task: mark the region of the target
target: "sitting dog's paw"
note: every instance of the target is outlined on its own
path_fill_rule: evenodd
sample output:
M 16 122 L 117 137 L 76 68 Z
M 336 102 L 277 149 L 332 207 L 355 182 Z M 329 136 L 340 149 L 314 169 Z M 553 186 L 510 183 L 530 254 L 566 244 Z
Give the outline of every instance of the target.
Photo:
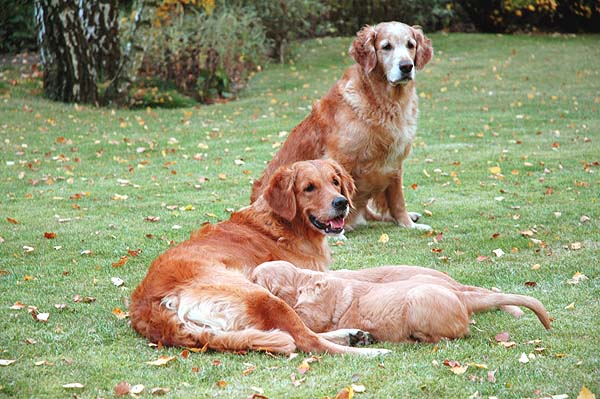
M 408 212 L 409 216 L 412 221 L 416 223 L 422 216 L 420 213 L 414 212 Z
M 371 333 L 362 330 L 358 330 L 354 333 L 348 335 L 349 341 L 349 346 L 356 347 L 361 346 L 365 346 L 370 345 L 376 342 Z

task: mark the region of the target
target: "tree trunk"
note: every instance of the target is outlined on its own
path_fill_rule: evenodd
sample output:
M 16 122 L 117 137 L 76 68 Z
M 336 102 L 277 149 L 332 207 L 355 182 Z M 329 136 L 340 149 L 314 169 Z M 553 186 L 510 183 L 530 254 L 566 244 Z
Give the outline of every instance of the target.
M 95 62 L 97 75 L 97 82 L 100 83 L 114 78 L 118 69 L 121 53 L 118 32 L 118 7 L 117 0 L 99 0 L 91 1 L 82 1 L 83 10 L 82 10 L 87 42 L 89 43 L 92 58 Z
M 152 43 L 152 29 L 157 9 L 162 1 L 159 0 L 135 0 L 134 7 L 135 13 L 121 59 L 118 71 L 111 81 L 105 93 L 103 103 L 112 103 L 123 104 L 128 96 L 129 90 L 135 81 L 139 69 L 140 69 L 145 52 Z
M 97 103 L 96 71 L 91 52 L 86 36 L 86 31 L 83 21 L 80 17 L 80 9 L 77 0 L 35 0 L 35 14 L 38 27 L 38 39 L 40 47 L 41 61 L 44 68 L 44 95 L 53 100 L 66 102 Z

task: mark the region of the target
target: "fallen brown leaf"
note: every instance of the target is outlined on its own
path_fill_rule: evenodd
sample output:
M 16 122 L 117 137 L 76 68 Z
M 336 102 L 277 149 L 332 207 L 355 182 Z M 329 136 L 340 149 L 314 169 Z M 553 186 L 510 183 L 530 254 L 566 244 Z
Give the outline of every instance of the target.
M 353 388 L 350 386 L 347 387 L 342 389 L 336 394 L 335 399 L 352 399 L 354 394 Z
M 508 342 L 510 338 L 509 333 L 507 332 L 501 332 L 495 336 L 495 340 L 498 342 Z
M 131 389 L 131 384 L 125 381 L 122 381 L 115 385 L 114 390 L 114 395 L 118 397 L 123 396 L 125 396 L 129 394 Z
M 151 389 L 150 393 L 154 396 L 159 396 L 166 395 L 171 390 L 168 388 L 159 387 Z

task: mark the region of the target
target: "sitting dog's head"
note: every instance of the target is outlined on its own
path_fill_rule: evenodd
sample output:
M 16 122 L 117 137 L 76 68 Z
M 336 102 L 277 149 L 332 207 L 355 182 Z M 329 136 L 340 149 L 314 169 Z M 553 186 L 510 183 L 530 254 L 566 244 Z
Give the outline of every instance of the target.
M 359 31 L 350 49 L 350 54 L 357 63 L 361 65 L 367 74 L 375 73 L 384 77 L 393 86 L 403 85 L 415 79 L 415 69 L 422 69 L 431 60 L 433 53 L 431 42 L 423 33 L 419 26 L 411 26 L 398 22 L 385 22 L 372 27 L 368 25 Z
M 299 221 L 311 229 L 324 233 L 338 234 L 343 232 L 345 219 L 352 205 L 351 198 L 354 192 L 354 184 L 352 179 L 342 167 L 333 160 L 314 160 L 297 162 L 288 166 L 280 167 L 271 178 L 263 196 L 274 213 L 280 217 L 290 222 Z

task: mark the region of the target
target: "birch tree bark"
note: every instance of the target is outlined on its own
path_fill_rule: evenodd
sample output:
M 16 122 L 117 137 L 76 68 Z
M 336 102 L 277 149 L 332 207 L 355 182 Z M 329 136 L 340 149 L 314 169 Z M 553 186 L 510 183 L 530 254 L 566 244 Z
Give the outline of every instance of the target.
M 86 38 L 86 30 L 81 13 L 81 9 L 78 0 L 35 0 L 35 15 L 38 26 L 38 39 L 40 47 L 41 60 L 44 70 L 44 95 L 53 100 L 66 102 L 95 103 L 98 101 L 96 79 L 96 70 L 89 44 Z
M 121 50 L 118 32 L 118 0 L 35 0 L 34 4 L 41 58 L 44 71 L 44 95 L 53 100 L 67 102 L 94 103 L 112 103 L 123 104 L 128 96 L 129 89 L 135 80 L 145 52 L 152 41 L 153 22 L 161 0 L 135 0 L 134 7 L 135 13 L 123 52 Z M 98 93 L 98 85 L 107 87 L 101 99 Z
M 128 92 L 137 77 L 137 73 L 141 66 L 145 52 L 151 46 L 153 35 L 152 30 L 157 8 L 160 6 L 161 0 L 135 0 L 134 5 L 134 19 L 131 24 L 121 58 L 118 70 L 108 87 L 104 96 L 103 103 L 113 103 L 122 104 L 128 96 Z

